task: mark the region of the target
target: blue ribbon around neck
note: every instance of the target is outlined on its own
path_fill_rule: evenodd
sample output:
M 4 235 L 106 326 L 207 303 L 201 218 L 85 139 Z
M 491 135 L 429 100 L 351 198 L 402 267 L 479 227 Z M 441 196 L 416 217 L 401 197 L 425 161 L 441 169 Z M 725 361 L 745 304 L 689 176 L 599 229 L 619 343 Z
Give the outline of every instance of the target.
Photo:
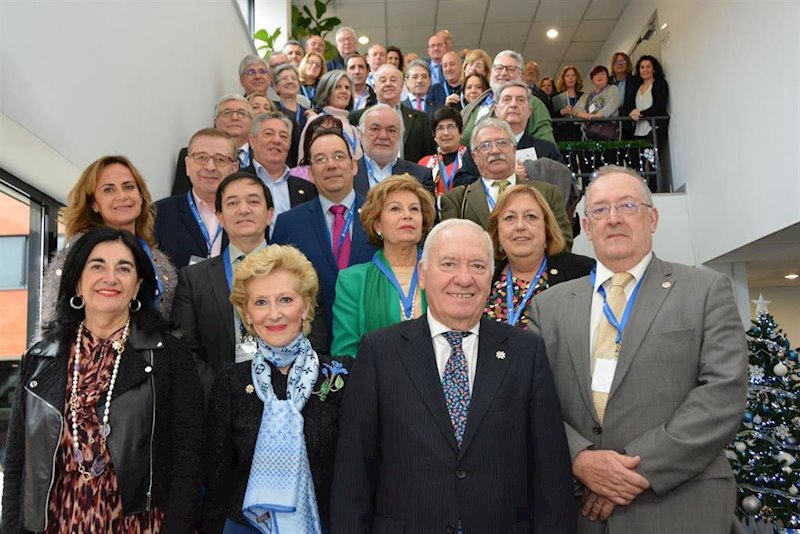
M 596 289 L 603 299 L 603 312 L 610 325 L 617 330 L 617 334 L 615 340 L 616 345 L 620 346 L 624 330 L 629 320 L 632 309 L 642 283 L 644 279 L 644 274 L 634 288 L 629 298 L 623 313 L 621 321 L 618 321 L 613 311 L 608 304 L 605 288 L 601 285 Z M 590 282 L 594 288 L 596 277 L 596 267 L 590 272 Z
M 408 320 L 412 318 L 414 298 L 418 281 L 418 273 L 419 269 L 418 264 L 421 257 L 421 249 L 418 253 L 417 259 L 407 295 L 404 293 L 402 287 L 390 266 L 385 265 L 378 257 L 377 253 L 373 256 L 372 261 L 390 281 L 396 289 L 399 295 L 403 308 L 403 319 Z
M 215 235 L 212 239 L 200 215 L 191 190 L 187 191 L 187 198 L 190 209 L 207 245 L 207 257 L 210 257 L 213 246 L 216 241 L 222 233 L 222 224 L 218 225 Z
M 338 258 L 340 254 L 346 237 L 352 224 L 356 207 L 357 197 L 349 208 L 349 212 L 345 220 L 344 226 L 338 238 L 338 244 L 334 257 L 338 265 Z M 325 227 L 328 234 L 331 244 L 334 242 L 326 221 Z
M 154 270 L 155 274 L 155 278 L 157 286 L 157 291 L 156 296 L 161 296 L 164 292 L 164 288 L 163 283 L 160 278 L 157 267 L 153 259 L 152 251 L 146 241 L 142 238 L 138 238 L 138 239 L 150 262 Z M 156 299 L 156 307 L 158 307 L 158 299 Z
M 507 296 L 508 324 L 513 326 L 517 324 L 526 304 L 530 299 L 542 276 L 547 266 L 547 260 L 545 256 L 542 261 L 538 270 L 534 278 L 524 294 L 517 307 L 513 306 L 513 275 L 511 267 L 509 263 L 506 285 Z
M 444 192 L 451 190 L 455 174 L 460 166 L 460 154 L 457 153 L 455 159 L 453 163 L 452 171 L 448 176 L 446 169 L 447 168 L 444 162 L 443 156 L 439 155 L 439 164 L 440 170 L 444 184 Z

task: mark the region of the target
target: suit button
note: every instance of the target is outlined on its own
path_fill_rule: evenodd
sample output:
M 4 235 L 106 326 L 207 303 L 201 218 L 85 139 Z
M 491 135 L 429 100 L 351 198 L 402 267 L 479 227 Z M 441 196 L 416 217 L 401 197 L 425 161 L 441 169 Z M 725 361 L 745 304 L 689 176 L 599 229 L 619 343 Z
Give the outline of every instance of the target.
M 34 354 L 38 354 L 37 355 L 41 353 L 42 352 L 41 348 L 36 348 L 32 350 L 33 355 Z
M 445 532 L 449 534 L 451 534 L 455 533 L 457 529 L 456 528 L 454 525 L 450 524 L 448 524 L 445 529 Z
M 38 382 L 36 380 L 32 380 L 29 384 L 29 387 L 32 388 L 36 388 L 38 386 Z
M 466 478 L 466 472 L 462 469 L 457 469 L 455 473 L 455 474 L 458 479 L 462 479 Z
M 603 434 L 602 433 L 602 427 L 598 425 L 599 426 L 595 426 L 592 428 L 592 432 L 597 435 Z

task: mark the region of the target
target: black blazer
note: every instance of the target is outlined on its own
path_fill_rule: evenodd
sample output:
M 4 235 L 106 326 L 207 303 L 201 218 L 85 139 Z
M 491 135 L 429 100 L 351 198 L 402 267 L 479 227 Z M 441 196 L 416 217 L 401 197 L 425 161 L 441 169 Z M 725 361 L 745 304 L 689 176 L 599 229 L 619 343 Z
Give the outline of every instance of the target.
M 667 104 L 669 96 L 669 88 L 665 79 L 656 79 L 653 83 L 652 91 L 653 105 L 649 108 L 641 111 L 641 117 L 664 116 L 668 114 L 667 109 Z M 635 99 L 642 82 L 638 76 L 633 78 L 630 84 L 632 88 L 630 95 L 628 89 L 628 84 L 626 84 L 626 99 L 623 105 L 626 117 L 636 106 Z M 663 141 L 664 137 L 667 132 L 666 123 L 663 121 L 657 121 L 656 125 L 659 135 L 659 141 Z M 636 123 L 630 123 L 630 134 L 632 134 Z
M 247 523 L 242 514 L 242 508 L 264 405 L 255 393 L 248 393 L 246 386 L 252 383 L 250 361 L 225 367 L 219 376 L 211 393 L 207 429 L 210 471 L 203 507 L 202 533 L 220 533 L 228 517 L 240 523 Z M 322 402 L 317 394 L 311 396 L 302 410 L 305 439 L 311 472 L 316 491 L 318 509 L 323 525 L 330 525 L 330 491 L 338 432 L 339 407 L 349 384 L 349 377 L 344 375 L 345 388 L 331 394 Z M 285 400 L 287 377 L 273 368 L 271 374 L 273 390 L 279 399 Z M 318 390 L 325 377 L 321 371 L 314 390 Z M 331 357 L 320 355 L 320 363 L 331 363 Z M 352 359 L 339 360 L 348 368 Z
M 186 170 L 185 159 L 188 154 L 188 147 L 183 147 L 179 152 L 176 164 L 176 168 L 174 180 L 172 188 L 171 195 L 176 195 L 185 194 L 191 187 L 191 183 Z M 249 151 L 249 161 L 252 161 L 253 155 L 252 148 Z M 243 168 L 240 170 L 247 170 L 247 168 Z
M 431 84 L 426 96 L 424 111 L 428 117 L 429 121 L 432 123 L 434 114 L 437 110 L 444 106 L 445 100 L 447 96 L 443 87 L 441 84 Z M 416 109 L 414 106 L 416 97 L 410 97 L 403 101 L 403 105 L 411 109 Z
M 192 213 L 185 193 L 163 199 L 155 203 L 155 237 L 160 249 L 168 255 L 173 265 L 179 270 L 189 264 L 190 256 L 205 258 L 208 254 L 207 244 L 198 225 Z M 223 231 L 221 235 L 223 249 L 228 245 L 227 233 Z
M 235 361 L 234 309 L 229 299 L 230 293 L 227 282 L 223 254 L 181 269 L 178 276 L 178 283 L 171 313 L 171 320 L 185 343 L 202 360 L 206 362 L 216 371 Z M 328 330 L 324 320 L 314 320 L 309 338 L 316 351 L 327 351 L 329 346 Z
M 542 338 L 505 324 L 481 319 L 476 373 L 462 446 L 457 445 L 443 394 L 426 315 L 366 335 L 362 340 L 343 402 L 332 495 L 332 532 L 337 533 L 408 533 L 457 532 L 459 522 L 464 533 L 545 532 L 549 534 L 574 533 L 576 529 L 571 463 L 559 405 Z
M 517 149 L 535 148 L 538 158 L 546 158 L 551 159 L 563 164 L 567 164 L 566 163 L 557 146 L 547 140 L 536 138 L 525 132 L 522 136 L 517 144 Z M 454 180 L 454 187 L 460 185 L 468 185 L 476 181 L 480 176 L 480 172 L 471 154 L 471 150 L 468 146 L 462 157 L 462 164 L 456 173 Z
M 595 264 L 595 260 L 589 257 L 568 252 L 561 253 L 547 257 L 547 278 L 549 286 L 588 275 L 591 271 Z M 498 281 L 508 264 L 507 258 L 497 263 L 493 278 L 493 283 Z
M 410 174 L 415 178 L 429 191 L 434 195 L 435 185 L 432 175 L 431 169 L 403 159 L 398 159 L 392 171 L 393 174 L 402 174 L 406 173 Z M 365 196 L 370 188 L 369 178 L 366 167 L 366 161 L 362 158 L 358 160 L 358 171 L 354 178 L 354 182 L 353 186 L 357 194 Z
M 312 200 L 318 196 L 318 192 L 316 186 L 310 181 L 291 175 L 287 176 L 287 182 L 289 190 L 290 202 L 292 208 L 307 201 Z M 256 171 L 253 163 L 241 170 L 250 173 L 256 176 Z
M 401 103 L 401 115 L 403 119 L 404 127 L 404 135 L 403 158 L 414 162 L 418 161 L 423 157 L 432 154 L 436 152 L 436 145 L 433 137 L 429 119 L 425 112 L 418 111 L 409 107 Z M 357 126 L 361 116 L 365 110 L 363 109 L 350 113 L 350 123 Z

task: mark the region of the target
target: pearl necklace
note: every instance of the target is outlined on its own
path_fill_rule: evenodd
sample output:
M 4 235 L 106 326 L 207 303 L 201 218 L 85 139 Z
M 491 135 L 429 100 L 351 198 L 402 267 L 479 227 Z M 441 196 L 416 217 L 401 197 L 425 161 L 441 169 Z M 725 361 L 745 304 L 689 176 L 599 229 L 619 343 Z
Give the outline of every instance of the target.
M 416 300 L 416 295 L 419 289 L 416 287 L 414 293 L 414 297 L 412 300 L 412 304 L 409 316 L 405 316 L 405 309 L 402 300 L 400 300 L 400 310 L 401 322 L 409 320 L 414 317 Z
M 121 339 L 111 342 L 116 355 L 105 403 L 104 413 L 100 429 L 100 454 L 95 456 L 91 469 L 87 471 L 84 466 L 84 456 L 81 450 L 78 435 L 77 411 L 79 406 L 77 393 L 79 378 L 79 368 L 83 338 L 84 322 L 80 323 L 76 338 L 71 390 L 69 402 L 72 425 L 73 456 L 78 464 L 79 473 L 86 480 L 98 477 L 105 471 L 105 455 L 107 438 L 111 431 L 109 420 L 111 403 L 122 354 L 124 351 L 129 331 L 130 321 L 129 319 L 123 330 Z

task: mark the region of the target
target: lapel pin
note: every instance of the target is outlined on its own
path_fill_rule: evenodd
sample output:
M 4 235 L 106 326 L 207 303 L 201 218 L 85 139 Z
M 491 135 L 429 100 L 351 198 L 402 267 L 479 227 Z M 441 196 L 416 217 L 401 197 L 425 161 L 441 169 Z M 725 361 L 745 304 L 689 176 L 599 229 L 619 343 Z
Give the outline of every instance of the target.
M 250 394 L 254 393 L 254 387 L 252 384 L 248 384 L 245 388 L 245 392 L 248 394 Z
M 665 289 L 669 289 L 672 285 L 673 284 L 669 281 L 664 281 L 663 283 L 662 281 L 661 287 Z
M 298 190 L 298 194 L 302 195 L 305 194 L 304 190 L 300 189 Z
M 496 358 L 500 360 L 504 360 L 506 358 L 506 354 L 505 352 L 501 350 L 496 352 Z
M 550 269 L 550 274 L 555 275 L 559 274 L 558 273 L 558 269 L 554 268 L 552 269 Z

